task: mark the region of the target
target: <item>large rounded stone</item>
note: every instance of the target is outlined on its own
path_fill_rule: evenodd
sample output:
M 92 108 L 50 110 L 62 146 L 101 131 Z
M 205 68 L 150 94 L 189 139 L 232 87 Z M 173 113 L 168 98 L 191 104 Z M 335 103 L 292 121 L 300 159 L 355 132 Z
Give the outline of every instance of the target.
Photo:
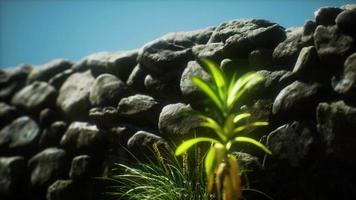
M 192 52 L 194 56 L 196 59 L 200 59 L 204 58 L 212 60 L 216 62 L 220 62 L 223 58 L 223 50 L 224 44 L 220 42 L 221 43 L 212 43 L 201 45 L 197 45 L 192 48 Z
M 19 114 L 16 108 L 5 103 L 1 102 L 0 103 L 0 120 L 1 118 L 0 125 L 0 129 L 4 126 L 11 122 L 16 118 L 17 118 Z
M 160 133 L 161 136 L 165 138 L 176 138 L 187 135 L 190 131 L 198 126 L 198 121 L 192 117 L 189 117 L 189 113 L 192 112 L 192 108 L 188 105 L 181 103 L 177 103 L 175 104 L 171 104 L 164 107 L 160 113 L 158 126 Z
M 283 121 L 290 119 L 302 119 L 309 118 L 313 119 L 315 116 L 315 110 L 317 105 L 320 101 L 325 100 L 325 94 L 322 85 L 318 83 L 306 83 L 295 81 L 280 91 L 274 102 L 272 111 L 274 115 L 275 115 Z
M 135 95 L 124 98 L 121 99 L 118 105 L 118 114 L 122 117 L 129 119 L 131 122 L 144 125 L 151 125 L 155 127 L 157 126 L 158 122 L 158 120 L 161 108 L 160 104 L 152 97 L 145 95 L 138 94 L 136 95 Z
M 21 199 L 20 197 L 24 198 L 24 187 L 26 184 L 26 172 L 25 174 L 26 168 L 26 163 L 24 158 L 19 156 L 15 156 L 17 157 L 0 157 L 0 197 L 3 199 Z
M 119 123 L 120 120 L 117 109 L 114 107 L 106 107 L 102 108 L 94 107 L 96 108 L 92 108 L 89 112 L 89 116 L 92 122 L 93 121 L 99 129 L 106 129 L 114 127 L 115 125 Z
M 127 92 L 127 87 L 124 82 L 121 81 L 121 80 L 114 76 L 109 74 L 103 74 L 99 76 L 98 76 L 95 81 L 90 90 L 90 94 L 89 97 L 90 101 L 93 106 L 101 106 L 99 107 L 107 106 L 111 106 L 115 105 L 119 102 L 122 97 L 127 96 L 128 90 Z
M 142 92 L 146 91 L 145 85 L 144 84 L 145 78 L 148 74 L 149 72 L 146 68 L 141 65 L 137 65 L 133 70 L 127 80 L 126 83 L 129 88 L 137 91 Z
M 300 80 L 323 80 L 324 76 L 329 77 L 329 73 L 327 73 L 325 68 L 323 69 L 320 65 L 320 63 L 318 55 L 315 47 L 314 46 L 310 46 L 308 47 L 304 47 L 300 52 L 297 61 L 294 66 L 293 71 L 294 74 L 297 75 Z
M 40 130 L 36 122 L 31 119 L 32 118 L 26 117 L 20 117 L 15 120 L 10 124 L 2 129 L 0 132 L 0 148 L 1 152 L 28 156 L 32 153 L 37 149 L 37 143 L 40 136 Z
M 64 83 L 59 91 L 59 95 L 57 99 L 57 104 L 66 117 L 70 119 L 76 119 L 85 118 L 88 114 L 90 108 L 89 93 L 91 87 L 95 80 L 89 71 L 82 73 L 75 73 L 70 76 Z
M 341 76 L 341 80 L 338 82 L 334 88 L 336 92 L 343 95 L 348 98 L 354 100 L 356 100 L 356 52 L 348 57 L 344 64 L 344 67 L 343 72 Z
M 65 133 L 61 139 L 60 143 L 63 148 L 69 152 L 76 154 L 80 154 L 99 155 L 102 153 L 106 146 L 106 142 L 105 137 L 103 132 L 101 131 L 94 125 L 89 124 L 85 122 L 72 122 Z
M 62 72 L 57 74 L 51 78 L 48 82 L 50 84 L 58 90 L 60 89 L 63 84 L 67 79 L 70 76 L 74 73 L 74 70 L 70 69 L 69 69 L 67 70 L 66 70 Z
M 322 25 L 327 26 L 336 24 L 335 23 L 335 19 L 342 10 L 341 8 L 333 7 L 323 7 L 319 9 L 314 13 L 316 24 L 318 25 Z
M 335 21 L 336 21 L 337 26 L 342 32 L 351 36 L 353 36 L 354 39 L 356 39 L 356 10 L 345 10 L 338 15 Z
M 54 107 L 56 103 L 57 94 L 57 90 L 46 82 L 35 82 L 27 86 L 14 95 L 12 99 L 11 103 L 20 109 L 27 111 L 25 112 L 34 113 L 38 113 L 43 109 L 49 107 Z
M 70 61 L 61 59 L 57 59 L 45 64 L 40 66 L 36 66 L 31 72 L 28 77 L 27 83 L 32 83 L 36 81 L 42 81 L 46 82 L 59 73 L 60 73 L 68 69 L 72 66 L 73 63 Z
M 59 146 L 60 140 L 63 135 L 67 129 L 68 126 L 67 123 L 66 123 L 62 121 L 57 121 L 53 123 L 45 129 L 43 131 L 40 138 L 39 143 L 39 147 L 42 149 L 50 147 L 55 147 Z
M 68 166 L 67 167 L 68 159 L 66 153 L 64 150 L 56 148 L 49 148 L 40 152 L 34 156 L 28 161 L 28 165 L 30 170 L 31 176 L 31 184 L 34 190 L 40 193 L 44 193 L 49 185 L 59 178 L 65 177 L 67 172 Z
M 69 177 L 74 180 L 77 180 L 90 179 L 93 174 L 92 174 L 94 169 L 93 162 L 90 156 L 86 155 L 81 155 L 73 158 L 71 165 L 71 167 L 69 173 Z

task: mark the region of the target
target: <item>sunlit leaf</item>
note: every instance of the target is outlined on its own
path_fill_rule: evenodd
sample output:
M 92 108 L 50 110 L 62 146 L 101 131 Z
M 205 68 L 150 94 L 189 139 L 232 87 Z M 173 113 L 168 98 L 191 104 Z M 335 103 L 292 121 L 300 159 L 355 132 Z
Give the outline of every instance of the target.
M 207 142 L 218 143 L 220 142 L 212 138 L 204 137 L 198 137 L 200 138 L 196 138 L 185 141 L 180 145 L 178 147 L 176 150 L 175 155 L 178 156 L 184 153 L 185 152 L 194 145 L 200 142 Z
M 239 136 L 240 137 L 235 137 L 233 141 L 236 142 L 244 142 L 253 144 L 258 147 L 264 151 L 269 154 L 273 154 L 272 153 L 266 146 L 259 142 L 253 139 L 252 138 Z
M 231 136 L 233 134 L 234 130 L 234 123 L 233 121 L 234 117 L 233 115 L 229 115 L 228 117 L 227 115 L 224 125 L 224 131 L 227 136 Z
M 218 136 L 223 140 L 226 140 L 227 138 L 224 134 L 223 130 L 218 123 L 213 119 L 207 116 L 203 115 L 198 115 L 196 116 L 204 121 L 199 124 L 203 127 L 205 127 L 213 129 Z
M 205 158 L 205 168 L 206 174 L 208 177 L 212 175 L 213 175 L 214 171 L 215 163 L 215 149 L 212 145 L 208 152 Z
M 233 121 L 235 122 L 233 123 L 238 123 L 239 121 L 243 119 L 251 116 L 251 114 L 249 113 L 243 113 L 235 116 Z
M 257 122 L 253 122 L 242 126 L 240 126 L 234 129 L 234 133 L 238 133 L 247 129 L 251 127 L 264 126 L 268 125 L 270 123 L 263 121 L 255 121 Z
M 215 104 L 220 110 L 223 110 L 223 104 L 220 99 L 216 94 L 216 93 L 210 85 L 206 82 L 200 78 L 198 77 L 192 77 L 192 82 L 204 92 Z

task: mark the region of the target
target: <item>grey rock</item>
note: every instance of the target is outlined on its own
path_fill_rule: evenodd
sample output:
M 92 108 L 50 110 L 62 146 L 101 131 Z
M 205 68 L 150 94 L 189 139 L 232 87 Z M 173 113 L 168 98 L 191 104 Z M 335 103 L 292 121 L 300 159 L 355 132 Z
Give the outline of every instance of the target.
M 347 4 L 342 6 L 339 8 L 346 10 L 356 10 L 356 4 Z
M 247 56 L 255 47 L 248 37 L 238 34 L 234 35 L 233 35 L 226 40 L 224 44 L 223 55 L 229 58 L 243 58 Z
M 187 114 L 192 111 L 192 108 L 188 105 L 181 103 L 178 103 L 174 104 L 170 104 L 164 107 L 163 108 L 160 114 L 159 118 L 158 127 L 160 132 L 160 136 L 164 138 L 178 138 L 178 137 L 187 135 L 190 131 L 198 126 L 198 124 L 197 120 L 192 117 L 188 117 Z
M 0 128 L 1 128 L 6 125 L 12 121 L 16 118 L 17 118 L 19 114 L 16 108 L 7 104 L 3 102 L 0 102 L 0 120 L 1 118 L 0 124 Z
M 226 22 L 223 23 L 217 27 L 216 27 L 209 40 L 209 43 L 224 42 L 230 37 L 235 35 L 238 34 L 243 36 L 247 34 L 251 31 L 255 30 L 259 28 L 265 28 L 274 25 L 274 23 L 272 23 L 266 20 L 257 19 L 253 19 L 251 20 L 233 20 Z
M 143 151 L 142 150 L 148 150 L 146 149 L 154 150 L 154 147 L 152 146 L 156 145 L 157 148 L 161 150 L 168 150 L 169 148 L 169 146 L 167 142 L 162 138 L 152 133 L 145 131 L 138 131 L 129 139 L 127 143 L 127 147 L 130 149 L 140 150 L 142 153 Z
M 269 49 L 265 49 L 265 48 L 263 49 L 256 49 L 250 52 L 248 56 L 249 66 L 253 69 L 258 69 L 265 68 L 263 69 L 270 68 L 272 65 L 272 55 L 273 51 Z
M 65 133 L 61 139 L 60 144 L 63 148 L 69 152 L 76 154 L 80 154 L 82 153 L 90 155 L 100 155 L 104 150 L 106 146 L 106 141 L 104 133 L 95 126 L 85 122 L 72 122 Z
M 157 126 L 158 122 L 159 115 L 161 110 L 161 106 L 153 97 L 145 95 L 144 95 L 139 94 L 135 95 L 124 98 L 121 99 L 118 105 L 118 113 L 121 117 L 129 119 L 132 122 L 137 124 L 146 125 L 151 125 L 155 127 Z
M 26 85 L 26 81 L 29 73 L 31 72 L 32 68 L 32 66 L 23 64 L 16 67 L 14 67 L 6 69 L 0 69 L 0 101 L 10 101 L 13 95 L 23 87 Z
M 40 136 L 40 130 L 36 122 L 31 119 L 32 118 L 26 117 L 20 117 L 15 120 L 10 124 L 4 127 L 0 132 L 0 148 L 2 152 L 9 152 L 13 154 L 28 156 L 36 150 L 38 140 Z
M 274 49 L 273 54 L 273 60 L 275 64 L 290 65 L 295 63 L 297 59 L 299 52 L 303 47 L 311 45 L 306 42 L 302 41 L 303 32 L 303 28 L 301 27 L 297 27 L 299 28 L 294 28 L 286 29 L 286 40 L 278 44 L 278 46 Z
M 336 24 L 335 23 L 335 18 L 336 18 L 338 14 L 342 12 L 342 10 L 341 8 L 333 7 L 324 7 L 320 8 L 314 13 L 315 19 L 317 25 L 322 25 L 327 26 Z
M 354 10 L 346 10 L 342 12 L 337 16 L 335 20 L 337 26 L 342 32 L 351 36 L 355 39 L 356 37 L 356 9 Z
M 92 122 L 93 121 L 99 129 L 107 129 L 113 127 L 117 124 L 118 124 L 120 120 L 117 109 L 114 107 L 106 107 L 102 108 L 96 107 L 97 108 L 92 108 L 89 112 L 89 116 Z
M 89 71 L 82 73 L 75 73 L 70 76 L 64 83 L 59 91 L 59 95 L 57 99 L 57 105 L 67 118 L 72 119 L 77 119 L 84 118 L 87 116 L 89 109 L 91 105 L 89 99 L 89 92 L 91 87 L 95 80 Z
M 317 123 L 318 131 L 321 137 L 322 142 L 325 146 L 326 153 L 339 161 L 343 161 L 355 164 L 355 160 L 348 158 L 352 156 L 356 149 L 356 141 L 354 131 L 356 128 L 356 108 L 350 106 L 346 104 L 342 101 L 331 103 L 320 103 L 317 108 Z
M 341 80 L 339 81 L 335 87 L 335 91 L 341 94 L 350 99 L 356 99 L 356 53 L 354 53 L 347 58 L 344 64 L 344 67 L 343 72 L 341 76 Z
M 42 110 L 39 115 L 39 123 L 42 127 L 46 127 L 50 126 L 53 122 L 61 120 L 60 119 L 60 115 L 55 110 L 48 108 L 46 108 Z
M 63 84 L 67 79 L 69 77 L 74 73 L 74 70 L 73 69 L 69 69 L 67 70 L 66 70 L 62 72 L 57 74 L 51 78 L 48 82 L 50 84 L 58 90 L 60 89 Z
M 92 106 L 97 106 L 101 107 L 106 106 L 111 106 L 115 105 L 119 102 L 121 98 L 128 95 L 128 92 L 127 87 L 124 82 L 123 82 L 115 76 L 108 74 L 103 74 L 99 76 L 98 76 L 92 86 L 90 90 L 89 100 L 90 100 Z
M 251 71 L 251 70 L 248 59 L 235 58 L 233 59 L 224 59 L 220 64 L 221 68 L 226 75 L 230 75 L 230 79 L 231 77 L 231 75 L 236 73 L 239 74 L 243 74 L 248 72 Z
M 25 87 L 15 94 L 11 101 L 11 103 L 20 109 L 21 109 L 29 113 L 38 113 L 43 109 L 49 107 L 54 107 L 56 103 L 57 94 L 58 94 L 56 89 L 47 83 L 45 82 L 35 82 Z
M 184 97 L 191 99 L 199 97 L 201 97 L 203 94 L 197 86 L 192 82 L 192 78 L 195 76 L 199 77 L 206 81 L 210 81 L 210 75 L 202 68 L 198 62 L 194 61 L 189 61 L 191 62 L 188 62 L 187 66 L 183 72 L 180 82 L 180 89 Z
M 141 65 L 137 65 L 133 70 L 130 75 L 126 82 L 127 86 L 130 86 L 128 87 L 137 91 L 143 92 L 147 90 L 146 89 L 144 83 L 145 78 L 148 74 L 149 72 L 146 68 Z
M 17 157 L 0 157 L 0 175 L 1 179 L 0 184 L 0 197 L 6 199 L 16 199 L 20 197 L 23 197 L 23 191 L 25 183 L 26 173 L 25 175 L 26 167 L 26 163 L 24 158 L 19 156 L 15 156 Z
M 87 179 L 91 178 L 94 169 L 93 168 L 93 161 L 92 161 L 90 156 L 86 155 L 81 155 L 73 158 L 71 165 L 71 167 L 69 173 L 69 177 L 74 180 L 80 180 Z
M 36 81 L 41 81 L 46 82 L 59 73 L 60 73 L 70 68 L 73 64 L 72 62 L 67 60 L 61 59 L 57 59 L 45 64 L 40 66 L 36 66 L 31 72 L 28 77 L 27 81 L 28 83 L 32 83 Z
M 189 32 L 184 32 L 170 33 L 147 44 L 140 50 L 138 58 L 138 62 L 148 68 L 154 71 L 159 72 L 167 71 L 172 70 L 176 70 L 185 66 L 185 63 L 193 58 L 191 47 L 197 44 L 205 44 L 207 41 L 199 41 L 203 38 L 207 38 L 211 34 L 212 28 L 205 29 Z
M 303 43 L 313 44 L 314 43 L 313 41 L 314 37 L 313 39 L 314 32 L 317 26 L 317 25 L 314 21 L 308 20 L 304 23 L 302 37 L 301 39 Z
M 34 191 L 41 193 L 45 192 L 48 186 L 56 180 L 60 178 L 65 177 L 67 172 L 67 165 L 68 159 L 65 151 L 61 149 L 55 148 L 49 148 L 40 152 L 31 158 L 28 162 L 29 169 L 31 174 L 30 178 L 32 187 Z
M 195 59 L 199 59 L 206 58 L 212 60 L 216 62 L 220 62 L 223 58 L 223 49 L 224 45 L 221 41 L 220 43 L 211 43 L 199 45 L 197 45 L 192 48 L 192 52 L 195 58 Z
M 325 100 L 325 91 L 320 83 L 305 83 L 296 81 L 284 88 L 278 95 L 275 99 L 273 106 L 273 114 L 280 118 L 281 120 L 296 119 L 314 118 L 315 109 L 317 105 L 320 101 Z
M 77 186 L 76 188 L 75 185 L 72 180 L 56 180 L 55 182 L 48 187 L 46 197 L 47 200 L 62 200 L 66 199 L 67 200 L 71 200 L 80 199 L 79 196 L 80 191 L 79 193 Z
M 314 146 L 316 142 L 315 133 L 316 132 L 315 127 L 305 122 L 301 122 L 296 121 L 284 125 L 271 132 L 268 136 L 267 142 L 269 148 L 273 153 L 271 159 L 282 160 L 286 161 L 291 167 L 298 167 L 302 166 L 305 162 L 310 160 L 313 156 Z
M 304 80 L 316 80 L 320 79 L 323 75 L 323 71 L 325 74 L 325 69 L 323 70 L 319 63 L 319 58 L 315 47 L 314 46 L 310 46 L 308 47 L 304 47 L 300 52 L 296 63 L 293 69 L 293 73 L 297 75 L 299 79 Z
M 127 124 L 121 124 L 117 126 L 110 129 L 110 130 L 108 133 L 110 134 L 109 138 L 113 138 L 109 141 L 110 145 L 110 148 L 114 150 L 120 150 L 123 148 L 121 147 L 126 147 L 127 145 L 128 140 L 138 131 L 141 129 L 133 125 Z M 124 149 L 124 153 L 127 153 L 126 149 L 125 151 Z
M 247 153 L 241 152 L 236 152 L 236 157 L 238 161 L 239 166 L 241 171 L 245 171 L 247 172 L 252 171 L 256 171 L 260 169 L 261 169 L 262 166 L 257 157 L 251 155 Z
M 331 26 L 327 27 L 319 25 L 316 29 L 314 35 L 314 40 L 317 51 L 321 61 L 327 64 L 336 66 L 336 69 L 340 65 L 342 65 L 347 56 L 350 55 L 354 48 L 355 43 L 353 38 L 350 36 L 342 34 L 336 26 Z
M 46 128 L 43 131 L 39 140 L 39 148 L 42 149 L 50 147 L 55 147 L 59 146 L 60 142 L 60 140 L 65 132 L 66 132 L 68 126 L 67 123 L 66 123 L 62 121 L 56 121 L 51 124 Z
M 176 101 L 180 99 L 181 99 L 182 95 L 180 91 L 179 84 L 180 79 L 182 71 L 170 71 L 163 74 L 160 74 L 150 73 L 146 76 L 144 80 L 144 84 L 148 93 L 155 97 L 169 101 Z

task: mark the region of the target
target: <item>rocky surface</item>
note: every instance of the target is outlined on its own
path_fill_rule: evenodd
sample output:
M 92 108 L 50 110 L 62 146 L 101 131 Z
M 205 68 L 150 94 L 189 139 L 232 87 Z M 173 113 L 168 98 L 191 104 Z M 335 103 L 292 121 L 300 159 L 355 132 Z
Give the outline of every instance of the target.
M 135 162 L 127 149 L 141 159 L 145 159 L 158 149 L 172 149 L 171 141 L 177 143 L 199 132 L 197 118 L 187 117 L 189 113 L 202 108 L 205 97 L 191 81 L 191 77 L 198 76 L 209 82 L 210 77 L 199 64 L 201 58 L 208 58 L 219 64 L 230 78 L 234 72 L 240 75 L 249 71 L 256 71 L 266 78 L 248 91 L 249 98 L 241 98 L 241 110 L 252 114 L 250 121 L 259 120 L 269 121 L 269 126 L 251 132 L 252 137 L 260 138 L 274 153 L 270 156 L 266 156 L 258 150 L 252 150 L 249 145 L 241 145 L 237 154 L 242 171 L 248 175 L 250 187 L 271 196 L 273 200 L 298 199 L 326 200 L 331 199 L 356 199 L 356 162 L 353 158 L 356 145 L 355 133 L 356 125 L 356 36 L 355 21 L 356 4 L 339 7 L 324 7 L 316 11 L 314 19 L 307 19 L 302 27 L 284 28 L 273 22 L 260 19 L 231 20 L 216 26 L 189 32 L 168 33 L 136 50 L 94 53 L 76 62 L 63 59 L 57 59 L 40 66 L 22 65 L 0 70 L 0 199 L 34 199 L 38 200 L 87 199 L 104 199 L 105 183 L 95 178 L 109 176 L 116 162 L 126 163 Z M 243 195 L 247 199 L 266 199 L 259 193 L 246 190 Z

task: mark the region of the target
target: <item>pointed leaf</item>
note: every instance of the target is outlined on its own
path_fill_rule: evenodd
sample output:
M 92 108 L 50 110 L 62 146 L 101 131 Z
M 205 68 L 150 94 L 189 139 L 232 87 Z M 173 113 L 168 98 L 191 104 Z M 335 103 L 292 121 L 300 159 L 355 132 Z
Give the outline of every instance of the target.
M 216 94 L 216 93 L 210 85 L 206 82 L 200 78 L 198 77 L 193 77 L 192 80 L 192 82 L 204 92 L 215 104 L 220 110 L 223 110 L 223 105 L 220 99 Z
M 256 122 L 252 122 L 252 123 L 241 126 L 238 127 L 234 129 L 234 133 L 237 133 L 247 129 L 247 128 L 261 126 L 265 126 L 269 124 L 270 123 L 262 121 L 258 121 Z
M 269 154 L 273 154 L 272 153 L 266 146 L 259 142 L 253 139 L 248 137 L 244 137 L 240 136 L 241 137 L 235 137 L 234 140 L 236 142 L 245 142 L 253 144 L 258 147 L 264 151 Z
M 206 59 L 202 59 L 201 62 L 202 60 L 203 65 L 212 76 L 213 79 L 217 88 L 221 99 L 225 99 L 227 95 L 226 94 L 226 85 L 227 87 L 226 79 L 223 73 L 216 63 L 215 65 L 213 61 Z
M 251 116 L 251 114 L 249 113 L 243 113 L 235 116 L 233 121 L 235 122 L 233 123 L 238 123 L 239 121 L 243 119 Z
M 205 162 L 205 170 L 207 177 L 211 176 L 214 172 L 215 164 L 215 148 L 212 146 L 211 146 L 208 152 L 204 162 Z
M 194 145 L 200 142 L 207 142 L 218 143 L 220 142 L 212 138 L 204 137 L 200 137 L 198 138 L 191 139 L 189 140 L 184 142 L 180 145 L 178 147 L 176 150 L 175 155 L 178 156 L 184 153 L 185 152 Z
M 205 127 L 210 128 L 214 130 L 214 131 L 222 140 L 226 140 L 227 139 L 225 135 L 224 134 L 223 130 L 217 122 L 213 119 L 207 116 L 203 115 L 197 115 L 197 117 L 203 120 L 205 120 L 199 124 L 203 127 Z

